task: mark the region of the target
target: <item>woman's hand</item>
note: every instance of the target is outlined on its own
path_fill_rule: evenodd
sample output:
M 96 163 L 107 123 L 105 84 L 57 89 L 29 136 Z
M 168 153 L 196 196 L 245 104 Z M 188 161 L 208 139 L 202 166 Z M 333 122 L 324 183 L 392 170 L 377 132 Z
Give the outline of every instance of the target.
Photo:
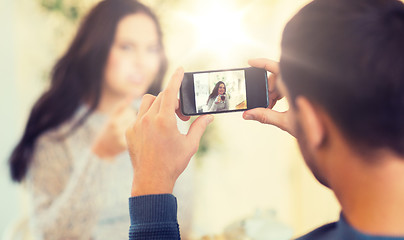
M 127 146 L 125 136 L 125 132 L 128 126 L 134 122 L 135 118 L 135 112 L 131 106 L 131 100 L 128 99 L 121 102 L 113 112 L 106 124 L 96 139 L 93 145 L 92 151 L 102 159 L 108 159 L 112 158 L 126 150 L 127 150 Z
M 221 102 L 221 95 L 218 95 L 216 98 L 215 103 L 217 104 Z
M 209 115 L 204 115 L 197 118 L 192 124 L 187 134 L 183 135 L 178 131 L 175 113 L 182 119 L 185 118 L 178 112 L 179 106 L 177 97 L 183 76 L 183 69 L 178 69 L 172 77 L 166 89 L 156 97 L 149 95 L 144 95 L 135 123 L 127 130 L 126 135 L 129 151 L 134 171 L 134 176 L 132 190 L 132 196 L 155 194 L 172 193 L 173 188 L 176 181 L 179 176 L 185 169 L 191 158 L 196 152 L 199 146 L 200 139 L 208 124 L 213 120 L 213 116 Z
M 279 75 L 279 66 L 277 62 L 261 58 L 263 59 L 257 59 L 249 60 L 249 64 L 254 67 L 258 68 L 262 68 L 272 73 L 268 76 L 268 89 L 269 103 L 268 108 L 257 108 L 249 110 L 244 112 L 243 118 L 247 120 L 255 120 L 265 124 L 269 124 L 274 125 L 288 132 L 294 136 L 293 127 L 289 116 L 288 111 L 284 112 L 279 112 L 272 110 L 278 100 L 279 100 L 283 97 L 279 91 L 277 87 L 277 83 Z

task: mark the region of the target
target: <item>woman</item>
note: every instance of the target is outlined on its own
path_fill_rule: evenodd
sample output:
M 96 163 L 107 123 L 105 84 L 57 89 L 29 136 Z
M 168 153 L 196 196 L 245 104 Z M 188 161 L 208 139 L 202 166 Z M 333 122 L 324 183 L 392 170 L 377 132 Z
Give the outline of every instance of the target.
M 226 93 L 226 87 L 224 82 L 222 81 L 218 81 L 220 82 L 217 82 L 214 88 L 209 96 L 207 103 L 208 109 L 209 112 L 216 111 L 222 111 L 229 110 L 229 97 Z
M 26 183 L 32 200 L 32 223 L 34 235 L 39 239 L 128 239 L 127 232 L 129 224 L 128 207 L 127 203 L 131 187 L 132 172 L 125 139 L 125 130 L 134 119 L 136 113 L 132 105 L 146 93 L 158 95 L 167 64 L 163 46 L 161 29 L 156 17 L 149 8 L 134 0 L 104 0 L 93 8 L 84 20 L 67 51 L 56 64 L 53 70 L 50 88 L 38 100 L 32 110 L 23 136 L 10 157 L 10 167 L 13 180 Z

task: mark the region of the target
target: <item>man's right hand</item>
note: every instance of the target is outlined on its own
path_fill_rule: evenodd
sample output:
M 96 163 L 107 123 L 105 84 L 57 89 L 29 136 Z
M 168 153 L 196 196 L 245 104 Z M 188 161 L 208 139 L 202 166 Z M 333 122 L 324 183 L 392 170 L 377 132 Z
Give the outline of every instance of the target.
M 268 89 L 269 103 L 268 108 L 257 108 L 249 110 L 244 112 L 243 118 L 247 120 L 255 120 L 260 122 L 264 124 L 270 124 L 278 127 L 283 130 L 288 132 L 294 136 L 294 133 L 291 121 L 290 120 L 288 111 L 284 112 L 280 112 L 272 110 L 278 100 L 282 99 L 282 96 L 277 87 L 277 83 L 279 76 L 279 66 L 277 62 L 267 59 L 262 58 L 256 59 L 249 60 L 249 64 L 253 67 L 265 69 L 271 73 L 268 78 Z
M 134 172 L 134 176 L 132 188 L 132 196 L 172 193 L 173 188 L 177 179 L 187 166 L 191 158 L 196 152 L 199 146 L 200 140 L 208 124 L 213 120 L 213 116 L 209 115 L 204 115 L 200 116 L 192 123 L 188 132 L 186 135 L 181 134 L 177 127 L 176 113 L 181 119 L 186 120 L 190 118 L 182 116 L 179 111 L 179 102 L 177 97 L 183 77 L 184 72 L 180 67 L 172 77 L 166 89 L 156 97 L 149 95 L 144 95 L 135 123 L 127 129 L 126 134 L 127 142 Z

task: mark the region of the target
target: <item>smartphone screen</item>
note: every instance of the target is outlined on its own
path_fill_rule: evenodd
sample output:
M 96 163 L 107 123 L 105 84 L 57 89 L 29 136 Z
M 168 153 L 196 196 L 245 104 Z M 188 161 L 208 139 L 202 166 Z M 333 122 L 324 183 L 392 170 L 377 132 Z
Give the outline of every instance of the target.
M 252 68 L 240 68 L 238 69 L 220 70 L 197 72 L 186 72 L 180 89 L 180 94 L 181 110 L 184 115 L 196 115 L 227 112 L 242 111 L 258 107 L 268 107 L 268 101 L 267 74 L 264 69 Z

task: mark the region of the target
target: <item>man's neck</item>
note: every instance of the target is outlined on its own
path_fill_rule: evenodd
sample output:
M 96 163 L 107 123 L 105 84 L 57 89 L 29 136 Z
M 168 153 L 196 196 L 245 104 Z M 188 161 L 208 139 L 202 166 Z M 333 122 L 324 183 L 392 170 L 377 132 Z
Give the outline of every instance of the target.
M 347 220 L 354 228 L 363 233 L 373 235 L 396 236 L 404 236 L 404 159 L 396 155 L 389 151 L 380 151 L 374 159 L 367 159 L 354 154 L 338 155 L 334 161 L 342 162 L 334 169 L 336 173 L 333 180 L 332 187 L 337 197 L 341 204 L 344 215 Z

